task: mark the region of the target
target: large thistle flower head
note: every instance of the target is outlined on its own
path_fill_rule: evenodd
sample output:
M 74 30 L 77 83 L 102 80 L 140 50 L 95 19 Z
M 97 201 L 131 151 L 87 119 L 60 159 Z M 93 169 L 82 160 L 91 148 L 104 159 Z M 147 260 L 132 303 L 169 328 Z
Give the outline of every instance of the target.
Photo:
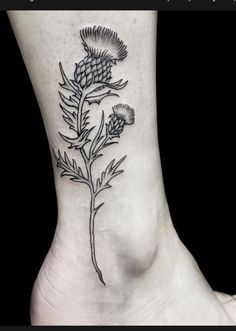
M 87 53 L 87 55 L 83 60 L 76 64 L 75 77 L 76 82 L 83 88 L 89 87 L 93 83 L 106 83 L 110 81 L 111 77 L 111 68 L 114 63 L 115 65 L 117 61 L 121 61 L 126 58 L 127 54 L 127 48 L 125 44 L 119 38 L 116 32 L 112 31 L 111 29 L 99 26 L 95 26 L 93 27 L 88 27 L 81 30 L 80 34 L 84 48 Z
M 126 45 L 119 39 L 117 33 L 112 31 L 111 29 L 99 26 L 92 27 L 88 27 L 80 31 L 81 38 L 83 42 L 83 46 L 87 53 L 95 58 L 102 58 L 110 61 L 114 63 L 118 60 L 123 60 L 127 55 Z
M 133 108 L 126 104 L 120 104 L 116 105 L 112 108 L 113 112 L 109 117 L 110 117 L 110 121 L 107 125 L 107 132 L 110 137 L 110 138 L 119 137 L 121 136 L 119 135 L 123 132 L 125 124 L 126 125 L 130 125 L 134 124 L 135 118 L 135 113 Z

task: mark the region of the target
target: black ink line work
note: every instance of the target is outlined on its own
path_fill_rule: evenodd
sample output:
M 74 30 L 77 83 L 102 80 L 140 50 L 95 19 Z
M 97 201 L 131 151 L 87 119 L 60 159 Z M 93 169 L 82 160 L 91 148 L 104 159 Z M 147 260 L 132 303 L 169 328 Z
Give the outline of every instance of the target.
M 63 114 L 63 118 L 73 132 L 73 136 L 67 136 L 59 132 L 62 139 L 69 144 L 68 148 L 77 150 L 81 154 L 84 164 L 84 170 L 77 164 L 76 160 L 69 158 L 66 152 L 63 154 L 54 152 L 57 162 L 57 167 L 62 169 L 61 176 L 68 176 L 72 181 L 87 185 L 90 191 L 90 206 L 89 229 L 91 256 L 92 262 L 95 269 L 101 282 L 105 285 L 102 273 L 97 264 L 95 246 L 95 230 L 94 232 L 95 218 L 97 213 L 104 203 L 102 203 L 96 206 L 96 198 L 103 190 L 111 188 L 110 181 L 124 171 L 122 170 L 117 170 L 126 157 L 126 155 L 118 161 L 114 159 L 109 163 L 99 178 L 94 178 L 92 170 L 94 163 L 98 158 L 103 156 L 102 151 L 109 146 L 118 143 L 118 139 L 126 126 L 134 123 L 135 112 L 129 105 L 123 104 L 118 104 L 112 107 L 112 112 L 108 117 L 107 124 L 105 121 L 104 111 L 100 109 L 100 104 L 108 97 L 119 96 L 116 91 L 121 90 L 127 85 L 128 81 L 123 82 L 123 79 L 113 82 L 111 74 L 112 66 L 123 60 L 127 57 L 127 48 L 119 38 L 117 34 L 110 29 L 98 26 L 84 28 L 80 32 L 82 43 L 87 54 L 76 66 L 74 74 L 74 79 L 68 79 L 64 71 L 61 63 L 59 63 L 62 79 L 61 88 L 70 92 L 70 96 L 66 96 L 59 91 L 59 95 L 62 102 L 60 106 Z M 90 126 L 89 117 L 93 116 L 90 110 L 85 109 L 86 103 L 88 107 L 94 103 L 97 107 L 97 111 L 101 113 L 100 126 Z

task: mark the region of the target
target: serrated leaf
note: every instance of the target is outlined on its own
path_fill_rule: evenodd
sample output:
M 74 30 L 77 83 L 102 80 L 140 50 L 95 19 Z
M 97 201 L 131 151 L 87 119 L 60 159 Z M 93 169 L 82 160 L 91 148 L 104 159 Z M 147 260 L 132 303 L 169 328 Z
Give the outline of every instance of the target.
M 111 145 L 119 143 L 116 141 L 113 141 L 109 142 L 100 144 L 102 145 L 98 147 L 96 151 L 96 153 L 107 147 Z
M 62 66 L 61 62 L 59 62 L 59 66 L 61 74 L 63 81 L 63 83 L 59 83 L 59 84 L 61 87 L 74 93 L 79 97 L 81 96 L 81 92 L 78 86 L 74 84 L 75 82 L 71 80 L 68 79 L 65 74 Z
M 76 133 L 77 131 L 77 114 L 74 110 L 74 112 L 71 112 L 69 111 L 60 104 L 60 106 L 64 115 L 63 116 L 63 120 L 64 118 L 65 122 L 69 124 L 69 128 L 75 131 Z
M 91 140 L 87 138 L 89 137 L 90 132 L 95 128 L 93 127 L 88 130 L 86 128 L 85 130 L 81 132 L 81 134 L 74 138 L 71 138 L 62 134 L 59 131 L 59 134 L 63 140 L 71 144 L 70 145 L 68 148 L 75 148 L 77 150 L 81 148 Z
M 121 83 L 122 81 L 122 79 L 118 81 L 113 83 L 106 83 L 106 86 L 112 89 L 119 90 L 123 88 L 128 84 L 128 80 L 123 83 Z
M 125 155 L 124 157 L 119 160 L 119 161 L 115 163 L 115 159 L 114 159 L 110 162 L 105 170 L 105 171 L 102 172 L 101 177 L 97 179 L 96 186 L 96 192 L 95 190 L 96 195 L 102 191 L 103 190 L 111 187 L 110 183 L 109 182 L 115 177 L 124 172 L 122 171 L 124 170 L 118 170 L 117 172 L 117 168 L 119 167 L 126 157 Z
M 87 120 L 89 119 L 89 116 L 86 115 L 89 113 L 89 110 L 86 111 L 82 113 L 81 126 L 82 131 L 84 130 L 89 123 Z
M 54 150 L 53 150 L 57 163 L 57 167 L 61 169 L 62 169 L 61 176 L 68 176 L 73 181 L 84 183 L 88 185 L 88 180 L 84 176 L 81 168 L 79 167 L 74 159 L 73 158 L 71 162 L 65 151 L 63 157 L 59 150 L 58 149 L 58 154 L 57 156 Z
M 111 89 L 119 90 L 125 87 L 128 83 L 128 81 L 127 81 L 123 83 L 121 83 L 122 81 L 122 79 L 121 79 L 117 81 L 112 83 L 101 83 L 101 85 L 100 85 L 94 89 L 91 93 L 95 92 L 100 91 L 105 88 L 107 87 Z
M 90 106 L 93 103 L 97 103 L 99 105 L 104 98 L 111 96 L 117 96 L 118 98 L 118 95 L 114 93 L 110 93 L 112 92 L 110 91 L 107 92 L 99 95 L 93 95 L 89 96 L 85 99 L 89 104 Z
M 65 97 L 59 90 L 59 95 L 64 104 L 70 107 L 78 108 L 79 102 L 80 101 L 76 98 L 72 98 L 72 96 L 68 97 L 70 98 Z

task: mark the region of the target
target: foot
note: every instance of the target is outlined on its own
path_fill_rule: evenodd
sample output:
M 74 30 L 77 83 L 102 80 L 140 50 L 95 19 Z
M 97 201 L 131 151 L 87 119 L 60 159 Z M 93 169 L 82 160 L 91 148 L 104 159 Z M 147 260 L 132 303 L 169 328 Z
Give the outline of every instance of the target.
M 146 249 L 143 244 L 138 256 L 124 254 L 122 250 L 114 252 L 115 259 L 107 261 L 109 268 L 103 269 L 106 282 L 106 287 L 94 277 L 91 277 L 91 266 L 86 261 L 82 273 L 82 268 L 77 259 L 83 258 L 76 247 L 67 243 L 74 240 L 68 237 L 69 232 L 57 230 L 52 245 L 38 276 L 33 291 L 31 309 L 31 320 L 33 325 L 167 325 L 232 325 L 235 321 L 235 298 L 227 297 L 212 290 L 207 283 L 193 258 L 180 241 L 173 228 L 171 220 L 165 220 L 159 230 L 162 238 L 148 261 L 145 255 L 146 265 L 143 264 L 141 253 Z M 121 240 L 118 235 L 117 241 Z
M 230 317 L 234 322 L 236 325 L 236 295 L 231 295 L 219 292 L 216 291 L 215 293 L 220 302 L 223 304 L 224 308 Z

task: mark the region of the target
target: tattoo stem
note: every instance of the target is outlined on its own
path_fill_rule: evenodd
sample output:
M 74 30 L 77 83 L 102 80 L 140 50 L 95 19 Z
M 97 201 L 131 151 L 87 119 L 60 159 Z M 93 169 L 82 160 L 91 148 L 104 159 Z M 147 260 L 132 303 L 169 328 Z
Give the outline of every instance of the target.
M 95 245 L 94 225 L 94 221 L 96 213 L 95 206 L 95 197 L 94 193 L 92 194 L 91 195 L 90 209 L 90 213 L 89 228 L 90 240 L 91 256 L 92 262 L 100 280 L 104 285 L 106 285 L 103 279 L 102 273 L 97 264 L 96 258 Z
M 94 230 L 95 216 L 98 209 L 95 208 L 95 202 L 96 194 L 94 190 L 94 186 L 93 182 L 91 166 L 92 166 L 91 161 L 88 157 L 84 148 L 83 146 L 81 149 L 80 147 L 80 152 L 85 164 L 87 175 L 88 180 L 88 184 L 90 191 L 91 200 L 90 201 L 90 209 L 89 228 L 90 242 L 91 256 L 92 262 L 100 280 L 104 285 L 106 285 L 103 279 L 102 273 L 97 264 L 95 246 L 95 239 Z M 78 133 L 82 132 L 81 131 L 81 121 L 84 102 L 87 96 L 82 93 L 78 108 Z

